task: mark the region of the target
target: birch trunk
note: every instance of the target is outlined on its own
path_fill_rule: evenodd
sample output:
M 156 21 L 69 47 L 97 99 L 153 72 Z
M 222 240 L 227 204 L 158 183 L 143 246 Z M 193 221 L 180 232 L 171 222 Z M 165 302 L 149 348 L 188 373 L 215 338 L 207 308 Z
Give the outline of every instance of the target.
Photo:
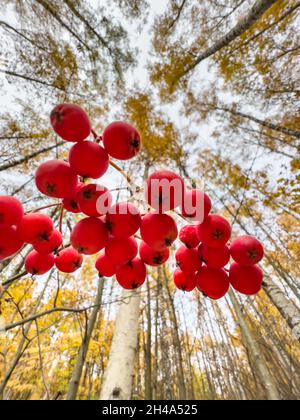
M 151 305 L 151 297 L 150 292 L 149 277 L 147 280 L 147 306 L 146 310 L 147 322 L 147 330 L 145 348 L 145 400 L 152 400 L 152 364 L 151 351 L 152 337 L 152 333 L 151 328 L 152 328 Z
M 246 320 L 242 312 L 239 304 L 234 293 L 231 289 L 229 292 L 230 299 L 234 309 L 237 319 L 238 323 L 240 327 L 244 344 L 247 349 L 260 382 L 264 389 L 268 400 L 280 400 L 280 396 L 276 386 L 272 378 L 266 363 L 258 345 L 250 330 Z
M 105 371 L 100 393 L 100 400 L 131 400 L 132 392 L 135 362 L 138 339 L 141 294 L 140 290 L 124 291 L 122 297 L 122 301 L 120 304 L 116 318 L 115 326 L 115 330 L 110 350 L 108 364 Z M 148 176 L 149 166 L 149 162 L 146 161 L 143 179 L 146 180 Z
M 292 331 L 294 337 L 300 342 L 300 312 L 298 308 L 294 305 L 292 301 L 289 300 L 276 284 L 274 284 L 266 275 L 265 277 L 263 287 L 265 291 L 271 300 L 277 308 L 290 327 Z
M 98 284 L 97 294 L 94 303 L 94 307 L 90 316 L 85 334 L 82 342 L 74 369 L 72 375 L 67 396 L 67 400 L 75 400 L 77 395 L 81 377 L 92 334 L 95 326 L 102 299 L 104 283 L 104 279 L 100 277 Z
M 12 162 L 8 162 L 0 166 L 0 172 L 23 164 L 40 155 L 48 152 L 52 150 L 65 144 L 65 142 L 63 141 L 53 145 L 39 150 L 33 153 Z
M 184 401 L 186 398 L 186 391 L 185 378 L 183 364 L 182 348 L 179 333 L 179 328 L 176 311 L 175 309 L 173 297 L 170 290 L 168 281 L 169 281 L 166 271 L 165 266 L 162 271 L 160 266 L 159 268 L 160 272 L 163 277 L 164 286 L 166 289 L 169 303 L 170 311 L 170 318 L 173 325 L 174 342 L 175 346 L 174 346 L 178 356 L 178 377 L 179 399 Z
M 133 374 L 136 352 L 140 310 L 140 291 L 124 291 L 122 300 L 116 318 L 115 331 L 112 342 L 110 351 L 108 364 L 105 372 L 99 400 L 129 400 L 132 394 Z
M 269 121 L 262 120 L 251 115 L 246 114 L 242 112 L 226 107 L 221 107 L 215 106 L 215 110 L 221 111 L 235 115 L 244 119 L 247 119 L 256 123 L 262 126 L 281 133 L 290 136 L 300 139 L 300 131 L 294 130 L 272 123 Z
M 263 15 L 277 0 L 257 0 L 247 14 L 242 18 L 239 21 L 234 28 L 230 30 L 227 34 L 219 39 L 215 44 L 210 47 L 205 51 L 199 55 L 191 65 L 186 70 L 183 75 L 194 69 L 200 63 L 207 58 L 208 58 L 227 46 L 233 41 L 253 26 Z

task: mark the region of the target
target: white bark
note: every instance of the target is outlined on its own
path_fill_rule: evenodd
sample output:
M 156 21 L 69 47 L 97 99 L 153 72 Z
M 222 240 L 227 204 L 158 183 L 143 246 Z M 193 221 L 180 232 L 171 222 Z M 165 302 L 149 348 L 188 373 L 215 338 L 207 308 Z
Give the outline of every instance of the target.
M 271 279 L 266 276 L 264 280 L 263 287 L 265 291 L 271 300 L 285 319 L 287 323 L 290 327 L 292 331 L 294 337 L 300 342 L 300 312 L 298 308 L 294 305 L 292 301 L 289 300 L 281 290 Z
M 271 123 L 272 122 L 262 120 L 255 117 L 238 111 L 227 107 L 217 107 L 219 106 L 213 107 L 211 108 L 215 108 L 217 110 L 232 114 L 254 122 L 265 127 L 284 134 L 290 136 L 295 137 L 300 139 L 300 131 L 294 130 L 281 126 Z
M 210 47 L 205 51 L 198 56 L 195 60 L 187 69 L 186 73 L 187 73 L 197 66 L 200 62 L 213 55 L 220 50 L 228 45 L 237 38 L 254 25 L 262 16 L 277 0 L 257 0 L 247 14 L 242 18 L 239 21 L 227 34 L 219 39 L 215 44 Z
M 280 396 L 269 370 L 258 344 L 253 336 L 233 291 L 230 289 L 229 294 L 241 331 L 244 344 L 247 349 L 260 382 L 264 389 L 268 400 L 280 400 Z
M 127 400 L 131 399 L 134 369 L 137 344 L 140 309 L 140 290 L 135 291 L 124 291 L 121 303 L 117 314 L 114 334 L 110 351 L 108 364 L 105 372 L 100 395 L 100 400 Z

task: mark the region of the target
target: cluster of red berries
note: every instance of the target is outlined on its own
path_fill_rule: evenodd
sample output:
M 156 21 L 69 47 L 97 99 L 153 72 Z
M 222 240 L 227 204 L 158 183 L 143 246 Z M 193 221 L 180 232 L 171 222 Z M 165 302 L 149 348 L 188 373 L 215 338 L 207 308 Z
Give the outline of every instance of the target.
M 176 286 L 180 289 L 187 291 L 192 291 L 197 287 L 204 295 L 216 300 L 220 299 L 226 295 L 231 284 L 234 289 L 243 294 L 248 295 L 253 295 L 258 293 L 261 289 L 263 281 L 263 271 L 256 264 L 263 259 L 264 251 L 262 244 L 255 237 L 249 236 L 243 236 L 239 237 L 232 242 L 230 246 L 227 244 L 231 235 L 231 227 L 227 220 L 219 215 L 209 214 L 201 224 L 184 226 L 181 230 L 179 236 L 184 245 L 176 253 L 176 261 L 179 268 L 174 272 L 174 279 Z M 234 261 L 230 266 L 229 271 L 224 268 L 229 264 L 231 256 Z
M 112 203 L 112 195 L 106 187 L 91 183 L 85 183 L 87 179 L 97 179 L 103 176 L 109 167 L 110 157 L 120 160 L 132 159 L 141 149 L 141 140 L 138 131 L 128 123 L 114 122 L 104 130 L 102 137 L 98 137 L 93 131 L 88 117 L 84 110 L 74 104 L 61 104 L 53 109 L 50 118 L 53 129 L 63 140 L 75 142 L 69 153 L 68 161 L 55 159 L 41 164 L 34 175 L 37 189 L 46 196 L 60 199 L 61 208 L 74 214 L 81 213 L 87 216 L 73 226 L 70 238 L 71 245 L 64 246 L 61 232 L 55 229 L 51 217 L 37 212 L 25 214 L 21 203 L 13 197 L 0 197 L 0 260 L 4 260 L 18 252 L 26 244 L 31 244 L 33 249 L 25 259 L 25 267 L 28 273 L 35 275 L 45 274 L 55 265 L 60 272 L 73 273 L 83 264 L 83 255 L 93 255 L 101 252 L 96 261 L 96 267 L 101 277 L 110 277 L 114 275 L 121 286 L 126 289 L 136 289 L 146 281 L 146 265 L 157 266 L 164 264 L 170 257 L 170 248 L 178 237 L 178 231 L 175 220 L 165 212 L 180 208 L 180 216 L 198 221 L 182 228 L 178 238 L 185 244 L 175 252 L 178 268 L 174 274 L 174 282 L 180 290 L 191 291 L 197 288 L 212 299 L 219 299 L 227 293 L 230 284 L 241 293 L 254 294 L 260 290 L 262 283 L 262 270 L 256 265 L 263 257 L 263 247 L 255 238 L 247 236 L 236 239 L 229 248 L 227 244 L 231 235 L 231 227 L 223 217 L 211 213 L 211 199 L 197 188 L 186 192 L 183 179 L 171 171 L 158 171 L 149 176 L 145 189 L 145 197 L 148 204 L 153 210 L 143 215 L 131 202 Z M 228 273 L 224 268 L 229 262 L 231 255 L 234 261 Z M 91 133 L 95 141 L 86 140 Z

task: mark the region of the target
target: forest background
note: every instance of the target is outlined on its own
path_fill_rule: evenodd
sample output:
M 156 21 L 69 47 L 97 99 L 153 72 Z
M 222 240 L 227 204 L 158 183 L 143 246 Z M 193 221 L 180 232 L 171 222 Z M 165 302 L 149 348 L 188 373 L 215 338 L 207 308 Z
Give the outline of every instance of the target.
M 113 279 L 99 280 L 94 268 L 95 258 L 86 258 L 83 268 L 74 275 L 63 275 L 54 270 L 47 276 L 35 278 L 24 274 L 23 261 L 30 248 L 26 247 L 15 257 L 1 263 L 1 278 L 0 399 L 99 399 L 100 395 L 109 396 L 116 385 L 116 375 L 107 372 L 117 372 L 116 358 L 122 364 L 122 354 L 112 356 L 112 343 L 118 339 L 120 331 L 128 332 L 128 310 L 137 315 L 131 338 L 138 344 L 123 378 L 134 378 L 132 383 L 125 380 L 121 395 L 135 399 L 298 399 L 300 394 L 299 234 L 300 60 L 300 2 L 295 0 L 231 0 L 224 2 L 217 0 L 113 0 L 109 2 L 101 0 L 2 0 L 0 8 L 0 87 L 0 193 L 18 196 L 28 211 L 50 203 L 36 191 L 33 179 L 35 170 L 42 161 L 55 157 L 66 158 L 69 146 L 52 133 L 49 123 L 49 112 L 59 102 L 74 102 L 84 107 L 90 115 L 95 131 L 100 132 L 111 120 L 126 120 L 136 126 L 142 135 L 143 147 L 141 155 L 121 168 L 129 175 L 134 175 L 135 183 L 142 185 L 145 172 L 161 168 L 170 168 L 182 175 L 190 187 L 194 181 L 203 185 L 214 202 L 214 210 L 228 218 L 232 224 L 234 235 L 254 234 L 265 244 L 266 254 L 263 264 L 265 275 L 263 290 L 257 297 L 245 298 L 231 292 L 226 299 L 214 302 L 197 293 L 185 294 L 176 290 L 172 278 L 174 257 L 166 267 L 149 271 L 147 283 L 139 293 L 124 294 Z M 121 188 L 126 185 L 120 174 L 112 168 L 100 181 L 109 187 Z M 66 236 L 74 221 L 73 216 L 65 215 L 64 227 Z M 126 197 L 126 193 L 115 192 L 117 200 Z

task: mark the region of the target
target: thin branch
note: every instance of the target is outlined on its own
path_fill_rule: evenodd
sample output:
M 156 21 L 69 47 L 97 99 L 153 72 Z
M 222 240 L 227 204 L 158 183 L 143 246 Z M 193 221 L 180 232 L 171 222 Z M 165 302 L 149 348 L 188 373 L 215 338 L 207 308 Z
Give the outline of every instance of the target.
M 24 163 L 28 162 L 28 160 L 36 157 L 40 155 L 48 152 L 59 146 L 65 145 L 65 142 L 63 141 L 56 145 L 56 144 L 39 150 L 18 160 L 12 161 L 14 162 L 3 164 L 5 165 L 0 166 L 0 172 L 20 165 Z
M 13 283 L 17 280 L 25 276 L 26 274 L 27 276 L 27 271 L 24 271 L 19 274 L 3 282 L 2 281 L 2 286 L 7 286 L 12 284 Z
M 9 75 L 7 76 L 11 76 L 23 79 L 24 80 L 32 82 L 39 84 L 56 89 L 61 91 L 65 93 L 65 89 L 57 86 L 52 83 L 47 82 L 42 80 L 31 77 L 24 74 L 20 74 L 9 70 L 6 70 L 0 69 L 0 73 L 3 73 Z
M 36 320 L 44 316 L 49 315 L 53 313 L 59 312 L 80 313 L 82 313 L 86 311 L 95 307 L 95 305 L 91 305 L 91 306 L 84 308 L 81 309 L 77 308 L 78 309 L 72 308 L 62 308 L 64 307 L 53 308 L 44 312 L 33 315 L 27 318 L 11 324 L 5 326 L 3 330 L 8 331 L 19 326 L 21 326 L 25 324 Z
M 167 32 L 169 32 L 177 22 L 180 18 L 182 12 L 186 2 L 186 0 L 183 0 L 181 4 L 178 8 L 177 13 L 175 17 L 169 26 L 167 30 Z

